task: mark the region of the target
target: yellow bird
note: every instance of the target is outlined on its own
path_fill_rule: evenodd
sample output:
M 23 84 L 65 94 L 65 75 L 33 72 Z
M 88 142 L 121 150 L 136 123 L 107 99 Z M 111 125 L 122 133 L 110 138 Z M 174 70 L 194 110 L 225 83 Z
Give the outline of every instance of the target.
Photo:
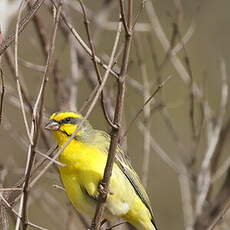
M 78 211 L 87 215 L 93 217 L 95 212 L 99 190 L 98 191 L 99 184 L 102 179 L 107 159 L 110 142 L 110 136 L 105 132 L 94 129 L 86 119 L 77 132 L 75 137 L 59 156 L 59 161 L 66 165 L 63 167 L 59 167 L 61 178 L 66 192 L 71 202 Z M 139 178 L 120 148 L 118 148 L 115 162 L 109 184 L 109 193 L 107 197 L 104 218 L 112 221 L 117 218 L 122 218 L 139 230 L 157 230 L 155 223 L 149 199 L 145 190 L 141 183 Z M 83 118 L 80 114 L 73 112 L 61 112 L 52 114 L 45 128 L 52 131 L 57 141 L 59 147 L 63 146 L 74 132 Z

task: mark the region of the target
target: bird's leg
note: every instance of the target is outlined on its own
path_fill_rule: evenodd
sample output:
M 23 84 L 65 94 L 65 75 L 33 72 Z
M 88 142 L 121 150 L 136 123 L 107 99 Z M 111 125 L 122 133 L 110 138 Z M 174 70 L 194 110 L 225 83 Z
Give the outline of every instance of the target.
M 113 194 L 110 190 L 105 188 L 104 183 L 101 181 L 99 184 L 99 192 L 103 194 L 108 194 L 112 195 Z

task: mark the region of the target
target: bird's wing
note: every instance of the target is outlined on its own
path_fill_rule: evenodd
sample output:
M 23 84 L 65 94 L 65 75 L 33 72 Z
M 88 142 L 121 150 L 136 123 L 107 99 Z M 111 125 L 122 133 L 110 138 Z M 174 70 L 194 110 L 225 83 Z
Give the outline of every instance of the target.
M 141 183 L 140 178 L 132 167 L 126 155 L 119 149 L 116 156 L 117 160 L 116 162 L 119 167 L 125 175 L 126 177 L 129 181 L 137 194 L 148 209 L 150 212 L 153 219 L 153 213 L 150 202 L 149 198 L 145 190 L 145 189 Z
M 150 201 L 146 192 L 141 182 L 139 177 L 135 171 L 132 167 L 129 159 L 128 158 L 121 149 L 121 148 L 118 147 L 116 155 L 116 163 L 120 169 L 124 174 L 129 181 L 132 186 L 137 194 L 148 209 L 150 212 L 153 220 L 153 212 L 151 206 Z M 101 150 L 106 153 L 108 153 L 111 138 L 108 134 L 102 131 L 96 130 L 97 133 L 95 141 L 98 146 L 100 146 Z

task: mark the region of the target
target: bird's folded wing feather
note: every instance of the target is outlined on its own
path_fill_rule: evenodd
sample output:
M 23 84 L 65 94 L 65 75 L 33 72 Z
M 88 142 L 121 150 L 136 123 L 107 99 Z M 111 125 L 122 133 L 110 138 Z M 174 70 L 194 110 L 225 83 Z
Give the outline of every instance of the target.
M 119 147 L 118 147 L 116 155 L 116 163 L 120 169 L 125 175 L 134 189 L 136 193 L 140 198 L 150 212 L 153 219 L 153 213 L 148 196 L 143 186 L 142 185 L 139 177 L 135 171 L 132 167 L 128 158 Z M 97 130 L 97 137 L 95 141 L 97 144 L 101 149 L 103 152 L 108 153 L 111 138 L 108 134 L 102 131 Z

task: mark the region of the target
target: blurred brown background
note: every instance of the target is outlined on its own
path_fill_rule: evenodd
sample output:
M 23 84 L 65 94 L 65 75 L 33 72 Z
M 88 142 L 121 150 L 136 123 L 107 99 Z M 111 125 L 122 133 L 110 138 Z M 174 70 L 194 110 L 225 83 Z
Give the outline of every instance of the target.
M 151 102 L 150 109 L 159 106 L 164 108 L 153 109 L 150 116 L 146 115 L 151 134 L 160 146 L 167 152 L 169 157 L 178 165 L 177 159 L 181 159 L 186 164 L 190 159 L 192 153 L 196 156 L 190 171 L 190 188 L 193 194 L 192 202 L 194 206 L 197 192 L 192 183 L 199 173 L 201 163 L 208 146 L 206 130 L 209 122 L 215 127 L 215 123 L 218 118 L 221 103 L 222 81 L 221 63 L 226 66 L 227 76 L 229 72 L 230 48 L 229 44 L 230 38 L 230 2 L 226 0 L 211 0 L 207 1 L 159 0 L 153 1 L 149 0 L 154 6 L 158 18 L 169 41 L 175 39 L 172 45 L 174 47 L 181 42 L 181 38 L 189 31 L 191 35 L 177 55 L 187 71 L 191 70 L 193 79 L 203 91 L 213 113 L 209 121 L 203 122 L 203 110 L 199 102 L 195 98 L 194 107 L 195 132 L 200 134 L 194 143 L 191 125 L 191 118 L 189 114 L 191 98 L 189 85 L 184 83 L 166 53 L 150 22 L 146 9 L 142 11 L 135 28 L 128 71 L 128 79 L 134 80 L 133 84 L 127 83 L 125 106 L 124 127 L 126 127 L 144 103 L 146 94 L 151 95 L 161 82 L 169 76 L 172 77 L 164 86 Z M 60 25 L 57 35 L 55 50 L 55 58 L 56 72 L 61 86 L 57 86 L 57 80 L 50 74 L 45 96 L 44 109 L 44 122 L 52 112 L 68 107 L 69 89 L 70 85 L 76 89 L 75 99 L 78 111 L 91 93 L 93 84 L 91 78 L 96 79 L 96 75 L 90 58 L 74 39 L 71 46 L 71 35 L 63 32 Z M 5 187 L 12 187 L 23 174 L 26 162 L 28 141 L 19 104 L 15 81 L 5 54 L 1 58 L 1 68 L 4 72 L 5 92 L 0 133 L 0 151 L 1 183 Z M 182 200 L 181 188 L 177 173 L 150 146 L 150 158 L 148 162 L 147 189 L 156 217 L 156 221 L 160 230 L 169 229 L 173 230 L 192 229 L 185 225 L 183 210 L 184 204 Z M 57 171 L 52 167 L 30 191 L 29 208 L 29 221 L 49 229 L 84 229 L 79 218 L 72 209 L 63 191 L 52 186 L 57 184 L 61 185 Z M 32 20 L 19 37 L 18 52 L 20 77 L 24 81 L 31 104 L 35 102 L 42 79 L 45 60 L 43 49 Z M 90 22 L 90 27 L 96 50 L 96 54 L 108 63 L 115 36 L 119 10 L 118 1 L 88 1 L 84 1 Z M 143 176 L 143 164 L 145 140 L 146 136 L 139 129 L 145 118 L 145 110 L 129 130 L 127 137 L 127 151 L 135 168 L 140 176 Z M 88 44 L 82 12 L 77 1 L 64 1 L 64 9 L 76 30 Z M 17 10 L 13 11 L 13 1 L 0 0 L 0 22 L 6 19 L 7 27 L 1 26 L 4 40 L 15 28 Z M 46 38 L 50 39 L 54 22 L 49 1 L 40 8 L 37 14 L 44 27 Z M 88 119 L 94 127 L 110 132 L 110 128 L 105 119 L 99 101 Z M 225 141 L 218 160 L 217 170 L 229 159 L 230 141 Z M 214 199 L 222 185 L 226 174 L 224 174 L 215 182 L 209 200 Z M 116 82 L 112 76 L 106 86 L 108 94 L 114 98 Z M 230 230 L 229 214 L 226 214 L 220 225 L 214 229 Z M 145 87 L 142 68 L 146 70 L 148 88 L 140 90 L 132 84 Z M 229 120 L 229 107 L 227 104 L 222 128 L 224 128 Z M 38 149 L 45 153 L 47 149 L 40 137 Z M 138 11 L 141 1 L 135 1 L 134 16 Z M 14 218 L 10 213 L 10 229 L 14 229 Z M 156 60 L 161 67 L 159 72 L 154 64 Z M 8 18 L 8 12 L 16 12 L 12 18 Z M 166 107 L 167 113 L 166 119 L 161 113 Z M 186 67 L 185 57 L 189 59 L 190 67 Z M 65 91 L 59 98 L 55 93 L 56 88 L 60 94 Z M 120 58 L 115 68 L 119 69 L 121 63 Z M 8 50 L 14 53 L 14 43 Z M 122 33 L 120 48 L 124 40 L 124 33 Z M 31 117 L 28 111 L 27 115 L 30 125 Z M 55 142 L 48 133 L 50 143 Z M 173 22 L 179 32 L 175 33 Z M 105 71 L 100 67 L 101 73 Z M 41 160 L 41 155 L 36 157 Z M 141 58 L 141 63 L 137 60 Z

